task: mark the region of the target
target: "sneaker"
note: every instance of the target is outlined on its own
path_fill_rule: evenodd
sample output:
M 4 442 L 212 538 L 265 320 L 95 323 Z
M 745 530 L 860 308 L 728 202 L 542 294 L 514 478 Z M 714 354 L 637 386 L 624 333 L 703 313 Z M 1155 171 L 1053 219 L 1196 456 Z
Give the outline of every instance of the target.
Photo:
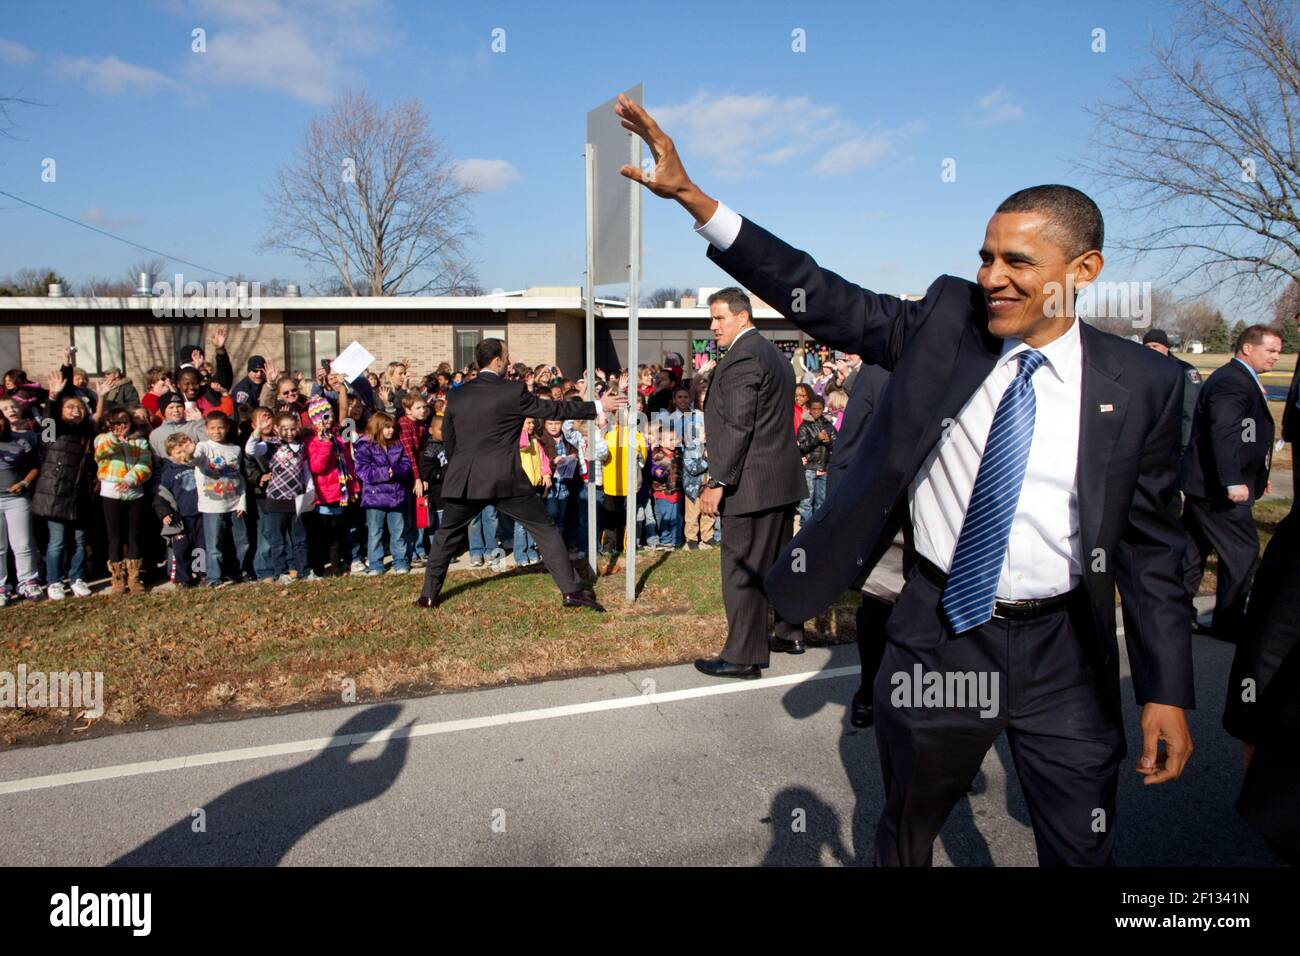
M 296 579 L 292 577 L 287 573 L 285 573 L 274 579 L 276 584 L 281 585 L 286 585 L 293 584 Z
M 229 586 L 229 582 L 224 580 L 218 581 L 210 581 L 206 582 L 206 586 L 210 589 L 221 589 Z
M 391 573 L 402 575 L 411 574 L 413 569 L 410 567 L 394 567 L 390 569 Z
M 20 584 L 18 588 L 18 594 L 23 598 L 29 600 L 39 600 L 45 596 L 45 590 L 39 585 L 30 581 L 29 583 Z
M 181 589 L 181 586 L 177 582 L 169 581 L 153 588 L 153 593 L 170 593 Z
M 8 593 L 0 590 L 0 607 L 4 607 L 9 603 L 10 597 Z
M 88 597 L 92 595 L 92 590 L 83 579 L 72 582 L 71 587 L 72 593 L 78 597 Z
M 712 550 L 715 546 L 709 542 L 699 541 L 697 548 L 699 550 Z
M 57 582 L 49 585 L 47 589 L 48 597 L 52 600 L 62 600 L 66 598 L 66 593 L 61 582 Z
M 317 581 L 322 580 L 322 577 L 318 575 L 313 571 L 309 571 L 305 577 L 298 580 L 309 581 Z
M 506 559 L 502 557 L 493 560 L 490 565 L 492 570 L 497 573 L 502 573 L 508 570 L 508 565 Z
M 385 572 L 378 570 L 365 570 L 364 573 L 367 576 L 380 576 Z
M 481 568 L 485 566 L 485 561 L 481 557 L 476 559 L 471 557 L 469 564 L 471 568 Z
M 427 564 L 427 557 L 423 555 L 416 555 L 412 560 L 412 568 L 424 568 Z
M 364 561 L 358 560 L 353 560 L 350 570 L 352 574 L 360 574 L 367 573 L 367 567 Z

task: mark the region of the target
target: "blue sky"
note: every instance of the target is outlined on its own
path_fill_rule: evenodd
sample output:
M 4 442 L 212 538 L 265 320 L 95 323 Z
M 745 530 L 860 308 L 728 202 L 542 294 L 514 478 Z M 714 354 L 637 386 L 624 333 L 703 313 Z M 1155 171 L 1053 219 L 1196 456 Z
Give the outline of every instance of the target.
M 985 222 L 999 200 L 1022 186 L 1059 180 L 1095 192 L 1112 236 L 1125 232 L 1124 216 L 1073 163 L 1087 148 L 1092 124 L 1083 107 L 1117 95 L 1116 78 L 1141 69 L 1151 37 L 1167 27 L 1164 6 L 1133 2 L 894 2 L 581 4 L 397 2 L 393 0 L 137 0 L 8 4 L 0 32 L 0 94 L 31 97 L 44 105 L 16 109 L 14 139 L 0 139 L 0 189 L 221 272 L 309 281 L 308 269 L 288 255 L 257 250 L 268 223 L 264 193 L 277 166 L 289 159 L 306 124 L 347 87 L 363 87 L 383 102 L 414 97 L 423 102 L 449 156 L 477 171 L 487 189 L 473 199 L 476 269 L 485 288 L 583 282 L 582 151 L 586 111 L 639 80 L 701 187 L 856 281 L 882 291 L 919 292 L 944 271 L 973 278 Z M 77 281 L 89 275 L 120 276 L 140 252 L 0 197 L 0 272 L 48 264 Z M 644 286 L 723 284 L 679 207 L 646 197 Z M 1112 260 L 1106 279 L 1153 278 Z M 191 53 L 191 30 L 206 30 L 207 53 Z M 57 161 L 57 182 L 41 182 L 42 159 Z M 1106 30 L 1106 52 L 1092 53 L 1092 30 Z M 956 182 L 941 181 L 941 163 L 956 160 Z M 806 53 L 791 50 L 794 29 L 806 31 Z M 505 29 L 505 52 L 490 51 L 495 28 Z

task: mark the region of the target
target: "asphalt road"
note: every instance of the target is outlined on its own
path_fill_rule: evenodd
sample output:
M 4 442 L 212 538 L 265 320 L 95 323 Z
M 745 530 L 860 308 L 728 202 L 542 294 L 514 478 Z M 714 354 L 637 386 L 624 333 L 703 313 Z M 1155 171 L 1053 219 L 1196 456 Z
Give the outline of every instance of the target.
M 189 864 L 204 865 L 496 864 L 821 865 L 869 863 L 882 795 L 874 732 L 850 728 L 845 707 L 858 680 L 855 648 L 849 646 L 775 658 L 764 682 L 718 683 L 684 666 L 289 715 L 148 731 L 0 754 L 0 822 L 6 861 L 21 865 Z M 1145 788 L 1127 765 L 1121 779 L 1116 856 L 1122 865 L 1256 865 L 1273 863 L 1272 855 L 1232 810 L 1241 770 L 1238 746 L 1218 728 L 1231 646 L 1195 637 L 1199 709 L 1190 716 L 1196 749 L 1191 767 L 1175 784 Z M 1033 865 L 1036 861 L 1027 813 L 1004 742 L 989 753 L 973 794 L 955 810 L 935 850 L 939 865 Z M 1130 762 L 1135 759 L 1137 710 L 1126 678 Z M 365 742 L 351 738 L 377 732 L 388 738 Z M 88 771 L 90 779 L 74 782 L 64 775 Z

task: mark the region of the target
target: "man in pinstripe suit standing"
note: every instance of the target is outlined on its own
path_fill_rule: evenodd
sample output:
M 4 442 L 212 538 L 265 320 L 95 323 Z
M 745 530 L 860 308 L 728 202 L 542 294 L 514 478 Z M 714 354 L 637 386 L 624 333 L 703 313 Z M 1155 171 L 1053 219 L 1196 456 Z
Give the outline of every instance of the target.
M 750 679 L 759 677 L 771 651 L 803 653 L 802 623 L 786 622 L 777 614 L 770 644 L 767 628 L 768 600 L 763 588 L 763 576 L 793 536 L 793 511 L 807 490 L 790 420 L 795 388 L 788 361 L 753 325 L 751 300 L 740 288 L 731 287 L 712 294 L 708 300 L 713 335 L 725 354 L 713 371 L 704 413 L 710 477 L 699 499 L 702 514 L 725 517 L 722 539 L 722 590 L 728 625 L 728 640 L 719 658 L 696 660 L 696 668 L 710 676 Z

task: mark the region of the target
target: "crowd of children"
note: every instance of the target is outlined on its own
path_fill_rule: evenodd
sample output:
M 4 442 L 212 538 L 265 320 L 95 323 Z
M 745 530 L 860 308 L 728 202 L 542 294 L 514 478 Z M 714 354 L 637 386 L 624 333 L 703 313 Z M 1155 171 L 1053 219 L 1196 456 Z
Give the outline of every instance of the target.
M 288 584 L 329 575 L 407 573 L 421 565 L 442 510 L 442 409 L 448 393 L 476 375 L 473 367 L 455 372 L 447 364 L 416 382 L 403 362 L 348 383 L 322 367 L 308 383 L 257 355 L 248 359 L 248 375 L 236 385 L 220 328 L 216 331 L 212 362 L 197 345 L 182 348 L 175 371 L 156 366 L 147 371 L 142 396 L 116 373 L 107 374 L 94 389 L 68 353 L 66 364 L 40 387 L 18 369 L 5 373 L 0 399 L 0 601 L 91 595 L 92 567 L 105 569 L 111 593 L 142 593 L 150 582 L 167 591 L 256 580 Z M 639 425 L 601 420 L 590 448 L 586 421 L 526 421 L 520 435 L 520 463 L 575 558 L 584 558 L 588 545 L 588 494 L 596 497 L 598 550 L 610 555 L 628 548 L 625 505 L 628 445 L 635 441 L 636 547 L 663 550 L 712 548 L 720 538 L 722 521 L 701 514 L 697 503 L 709 471 L 703 409 L 707 396 L 707 372 L 683 383 L 681 364 L 640 368 L 635 389 Z M 826 464 L 837 431 L 819 393 L 805 387 L 795 417 L 797 442 L 807 469 L 809 493 L 799 510 L 804 521 L 824 498 Z M 536 544 L 525 530 L 489 507 L 470 529 L 470 566 L 525 567 L 539 562 Z M 555 366 L 515 366 L 507 373 L 544 398 L 569 399 L 629 388 L 628 373 L 570 381 Z

